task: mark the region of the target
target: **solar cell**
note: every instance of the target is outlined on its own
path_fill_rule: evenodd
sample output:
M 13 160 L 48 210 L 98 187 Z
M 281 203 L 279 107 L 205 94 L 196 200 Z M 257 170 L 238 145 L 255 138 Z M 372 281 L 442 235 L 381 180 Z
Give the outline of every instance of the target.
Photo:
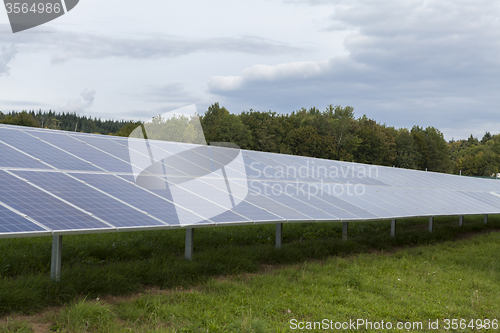
M 212 146 L 204 146 L 153 140 L 143 140 L 4 125 L 0 127 L 0 167 L 10 171 L 0 171 L 0 202 L 0 234 L 22 232 L 45 232 L 43 228 L 11 210 L 17 210 L 52 230 L 79 230 L 152 227 L 265 222 L 321 220 L 327 221 L 399 218 L 414 216 L 465 214 L 491 214 L 499 211 L 500 198 L 489 192 L 500 193 L 500 181 L 495 181 L 435 173 L 297 156 L 241 150 L 241 158 L 235 158 L 240 151 Z M 67 173 L 55 172 L 43 161 Z M 356 191 L 348 193 L 356 185 L 360 186 Z M 24 182 L 13 175 L 29 180 Z
M 0 201 L 0 234 L 5 233 L 27 233 L 42 232 L 46 232 L 47 230 L 12 211 L 3 206 L 3 205 Z
M 107 153 L 120 159 L 128 162 L 132 159 L 130 159 L 129 149 L 123 145 L 105 136 L 88 136 L 74 135 L 74 138 L 78 140 L 86 143 Z
M 5 171 L 0 171 L 0 183 L 2 184 L 0 192 L 0 202 L 4 203 L 29 217 L 34 219 L 49 229 L 56 231 L 102 229 L 110 229 L 109 225 L 98 220 L 86 213 L 54 197 L 26 182 L 9 174 Z M 26 174 L 38 175 L 49 174 L 46 172 L 23 172 Z
M 23 168 L 46 169 L 52 169 L 52 168 L 31 157 L 30 157 L 15 149 L 10 147 L 7 145 L 0 142 L 0 167 L 9 168 Z
M 286 187 L 280 185 L 282 184 L 272 183 L 266 183 L 259 181 L 252 181 L 249 186 L 253 190 L 267 198 L 271 198 L 275 201 L 300 212 L 313 220 L 337 220 L 338 218 L 332 214 L 314 206 L 317 202 L 316 198 L 311 196 L 310 200 L 303 200 L 307 198 L 307 194 L 300 193 L 291 195 L 286 194 Z M 290 182 L 288 185 L 293 189 L 289 190 L 294 192 L 295 188 Z
M 60 197 L 116 227 L 161 226 L 165 224 L 145 214 L 134 207 L 129 206 L 71 177 L 66 174 L 58 172 L 41 172 L 15 171 L 14 173 L 42 188 Z
M 74 170 L 99 171 L 99 169 L 79 159 L 32 136 L 19 130 L 0 130 L 0 140 L 5 142 L 18 149 L 55 167 L 62 170 Z
M 199 221 L 201 217 L 180 207 L 176 207 L 172 200 L 167 198 L 169 195 L 162 196 L 156 195 L 152 192 L 138 186 L 134 184 L 130 176 L 128 181 L 115 175 L 99 174 L 92 174 L 74 173 L 71 175 L 89 184 L 127 203 L 144 211 L 170 225 L 179 225 L 179 220 L 177 215 L 179 210 L 184 210 L 182 213 L 184 217 L 188 219 L 189 223 L 195 223 Z M 168 191 L 167 187 L 164 191 Z
M 34 135 L 49 143 L 83 159 L 84 160 L 90 162 L 96 166 L 110 172 L 132 172 L 130 163 L 125 162 L 90 146 L 79 140 L 74 140 L 75 136 L 62 133 L 46 132 L 40 132 Z

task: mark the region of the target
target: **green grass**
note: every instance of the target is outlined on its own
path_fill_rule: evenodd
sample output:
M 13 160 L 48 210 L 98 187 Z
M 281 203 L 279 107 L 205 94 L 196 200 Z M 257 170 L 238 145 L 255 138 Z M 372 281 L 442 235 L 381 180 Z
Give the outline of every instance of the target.
M 248 322 L 255 322 L 255 331 L 290 331 L 290 319 L 304 321 L 320 321 L 325 318 L 337 321 L 362 318 L 374 321 L 408 322 L 452 318 L 474 319 L 479 318 L 500 318 L 500 306 L 498 298 L 500 290 L 500 234 L 492 233 L 469 240 L 403 250 L 392 255 L 370 254 L 365 253 L 343 258 L 334 257 L 321 261 L 297 264 L 277 270 L 271 273 L 255 275 L 242 274 L 222 279 L 211 279 L 197 288 L 161 294 L 144 295 L 137 299 L 115 305 L 116 314 L 123 320 L 124 326 L 137 330 L 159 330 L 164 329 L 192 331 L 209 331 L 210 326 L 216 331 L 243 331 Z
M 114 323 L 115 315 L 110 306 L 105 304 L 102 304 L 98 301 L 87 301 L 86 299 L 82 299 L 64 308 L 53 320 L 56 323 L 50 328 L 53 330 L 59 331 L 63 330 L 69 332 L 101 331 L 112 330 L 116 324 Z
M 2 325 L 0 325 L 0 333 L 32 333 L 33 331 L 29 324 L 27 322 L 14 320 L 16 321 L 11 321 L 10 318 L 7 318 L 6 323 Z
M 168 331 L 239 332 L 290 331 L 288 321 L 292 318 L 312 321 L 324 318 L 339 320 L 354 318 L 402 321 L 450 318 L 500 318 L 498 296 L 500 292 L 500 234 L 496 232 L 456 241 L 471 232 L 500 229 L 500 218 L 492 215 L 487 226 L 482 225 L 482 217 L 466 217 L 464 228 L 458 227 L 458 217 L 436 218 L 434 234 L 427 232 L 427 219 L 399 220 L 397 238 L 389 237 L 390 222 L 350 223 L 350 241 L 341 242 L 341 224 L 284 224 L 284 244 L 281 250 L 274 249 L 274 225 L 195 229 L 195 256 L 192 262 L 183 260 L 184 234 L 183 230 L 66 236 L 63 240 L 63 268 L 61 282 L 55 283 L 49 280 L 51 238 L 13 239 L 0 239 L 0 314 L 9 315 L 16 313 L 32 314 L 49 306 L 64 305 L 63 309 L 51 320 L 54 329 L 61 331 Z M 109 304 L 94 300 L 109 295 L 125 295 L 142 291 L 142 296 L 115 304 Z M 272 272 L 263 274 L 248 274 L 262 271 L 271 264 Z

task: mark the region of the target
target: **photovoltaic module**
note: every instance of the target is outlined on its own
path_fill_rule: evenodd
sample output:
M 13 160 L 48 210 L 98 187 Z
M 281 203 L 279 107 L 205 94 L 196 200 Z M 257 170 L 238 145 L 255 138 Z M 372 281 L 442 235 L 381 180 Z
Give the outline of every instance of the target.
M 127 138 L 4 125 L 0 125 L 0 237 L 14 237 L 171 228 L 263 223 L 364 221 L 429 216 L 488 214 L 500 214 L 500 181 L 429 172 L 237 149 L 224 147 Z

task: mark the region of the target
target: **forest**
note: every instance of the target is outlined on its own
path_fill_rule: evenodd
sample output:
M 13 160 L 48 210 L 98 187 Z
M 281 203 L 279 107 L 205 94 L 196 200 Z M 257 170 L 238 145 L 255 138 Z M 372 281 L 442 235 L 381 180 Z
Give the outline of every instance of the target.
M 232 142 L 244 149 L 290 154 L 406 168 L 474 176 L 493 177 L 500 172 L 500 135 L 492 135 L 487 131 L 480 140 L 472 135 L 467 139 L 446 142 L 443 135 L 438 129 L 431 126 L 424 128 L 415 125 L 410 129 L 387 126 L 365 116 L 356 118 L 352 107 L 330 105 L 323 110 L 313 107 L 309 109 L 303 108 L 287 114 L 249 110 L 238 114 L 231 113 L 218 103 L 213 103 L 200 118 L 202 127 L 207 142 Z M 122 120 L 104 120 L 83 116 L 79 116 L 75 113 L 58 113 L 40 110 L 4 113 L 0 112 L 0 123 L 7 124 L 111 135 L 127 136 L 142 123 Z

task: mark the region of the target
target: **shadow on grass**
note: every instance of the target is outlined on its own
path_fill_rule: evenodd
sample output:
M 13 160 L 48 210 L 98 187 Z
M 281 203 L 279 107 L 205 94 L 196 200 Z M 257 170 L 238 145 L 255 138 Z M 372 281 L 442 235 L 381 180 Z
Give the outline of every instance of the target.
M 429 233 L 427 227 L 428 219 L 424 218 L 398 221 L 396 238 L 390 238 L 390 221 L 349 223 L 349 241 L 341 241 L 342 227 L 340 223 L 285 224 L 283 228 L 283 246 L 280 250 L 274 247 L 275 225 L 238 226 L 219 228 L 205 228 L 196 230 L 194 242 L 194 261 L 184 261 L 184 230 L 176 230 L 65 236 L 63 243 L 63 257 L 61 282 L 53 282 L 49 279 L 50 269 L 51 238 L 0 239 L 0 315 L 12 313 L 32 313 L 49 306 L 66 304 L 80 297 L 94 298 L 105 295 L 124 295 L 141 290 L 146 286 L 155 286 L 160 288 L 185 287 L 201 283 L 214 276 L 259 271 L 263 265 L 291 264 L 313 259 L 321 259 L 330 256 L 342 256 L 371 251 L 393 251 L 397 248 L 438 243 L 458 239 L 481 232 L 500 230 L 500 216 L 491 216 L 487 225 L 483 225 L 483 216 L 467 216 L 463 227 L 458 227 L 458 216 L 435 218 L 433 234 Z

